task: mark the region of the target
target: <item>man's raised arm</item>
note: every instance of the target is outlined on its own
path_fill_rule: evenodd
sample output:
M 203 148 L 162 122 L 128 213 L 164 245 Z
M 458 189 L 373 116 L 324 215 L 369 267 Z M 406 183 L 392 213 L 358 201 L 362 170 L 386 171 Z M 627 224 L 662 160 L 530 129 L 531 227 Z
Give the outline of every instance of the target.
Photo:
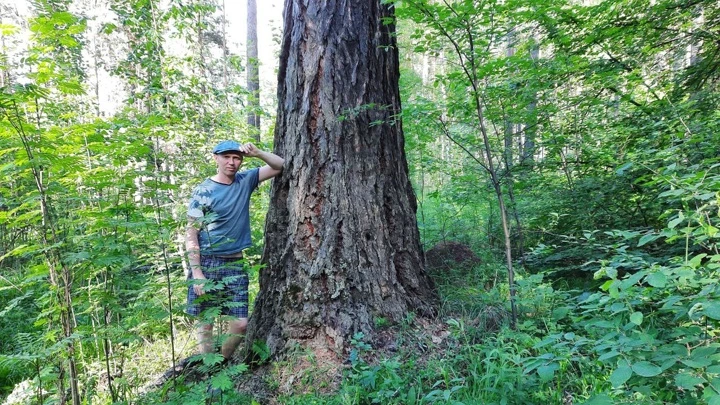
M 266 152 L 259 149 L 252 143 L 247 143 L 240 146 L 240 150 L 247 156 L 256 157 L 264 161 L 267 164 L 259 169 L 259 182 L 262 182 L 278 175 L 282 170 L 284 159 L 271 152 Z

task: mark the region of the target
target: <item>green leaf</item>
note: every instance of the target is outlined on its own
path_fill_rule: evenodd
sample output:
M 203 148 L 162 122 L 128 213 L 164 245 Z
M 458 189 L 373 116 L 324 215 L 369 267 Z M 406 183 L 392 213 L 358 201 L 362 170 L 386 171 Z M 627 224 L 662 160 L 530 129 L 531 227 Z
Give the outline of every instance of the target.
M 642 236 L 639 241 L 637 246 L 640 247 L 648 243 L 656 240 L 662 236 L 660 235 L 652 233 L 651 234 L 647 234 Z
M 598 358 L 599 361 L 603 361 L 616 357 L 621 354 L 619 352 L 615 350 L 611 350 L 611 351 L 606 353 L 602 355 Z
M 708 225 L 706 229 L 705 230 L 709 237 L 715 237 L 718 233 L 719 229 L 711 225 Z
M 202 359 L 205 366 L 210 366 L 214 365 L 219 364 L 224 360 L 224 358 L 221 354 L 217 353 L 209 353 L 203 355 Z
M 19 30 L 18 27 L 10 24 L 0 23 L 0 35 L 7 36 L 13 35 L 15 33 Z
M 261 362 L 263 362 L 270 358 L 271 354 L 270 350 L 264 341 L 260 340 L 256 340 L 253 344 L 251 348 L 254 354 L 258 355 Z M 362 339 L 361 335 L 358 340 Z M 357 337 L 357 333 L 355 336 Z
M 671 356 L 671 357 L 664 359 L 663 363 L 660 366 L 663 371 L 664 371 L 675 365 L 679 360 L 680 362 L 680 356 Z
M 559 367 L 557 363 L 552 363 L 548 365 L 544 365 L 537 368 L 537 372 L 539 376 L 543 382 L 547 382 L 553 379 L 554 373 Z
M 616 268 L 608 266 L 603 270 L 605 270 L 605 274 L 610 278 L 614 280 L 618 278 L 617 277 L 618 273 Z
M 707 367 L 705 371 L 708 373 L 713 374 L 720 374 L 720 365 L 715 365 Z
M 681 215 L 680 216 L 668 222 L 668 228 L 673 229 L 678 225 L 686 219 Z
M 633 167 L 633 162 L 629 162 L 624 164 L 615 170 L 618 175 L 624 175 L 626 170 L 632 167 Z
M 703 398 L 707 400 L 708 405 L 720 405 L 720 395 L 717 390 L 718 384 L 714 384 L 718 381 L 715 378 L 711 383 L 711 384 L 705 387 L 703 391 Z
M 599 288 L 604 291 L 608 291 L 611 286 L 614 282 L 616 280 L 608 280 L 602 284 Z
M 661 368 L 654 364 L 650 362 L 645 361 L 641 361 L 632 365 L 632 371 L 637 374 L 643 377 L 653 377 L 658 375 L 662 372 Z
M 406 402 L 408 405 L 412 405 L 416 404 L 416 396 L 417 396 L 415 387 L 411 386 L 408 391 L 407 395 L 406 396 Z
M 58 89 L 66 94 L 75 95 L 80 95 L 84 94 L 84 90 L 79 82 L 75 80 L 71 80 L 69 81 L 62 81 L 58 82 Z
M 637 284 L 645 275 L 645 271 L 640 271 L 635 273 L 623 280 L 622 281 L 620 286 L 621 290 L 625 290 Z
M 552 316 L 554 320 L 560 320 L 566 317 L 569 312 L 569 308 L 567 307 L 561 307 L 554 309 L 552 312 Z
M 693 268 L 697 268 L 699 267 L 701 263 L 703 258 L 707 256 L 707 254 L 706 253 L 702 253 L 695 256 L 689 261 L 689 265 Z
M 667 196 L 676 197 L 681 196 L 685 194 L 686 192 L 685 190 L 681 189 L 672 189 L 659 194 L 659 196 L 664 197 L 669 197 Z
M 249 368 L 246 364 L 242 363 L 228 367 L 227 370 L 226 368 L 228 376 L 236 376 L 245 373 Z
M 225 373 L 221 373 L 216 375 L 211 379 L 211 383 L 212 387 L 220 390 L 225 391 L 229 390 L 233 388 L 233 382 L 231 378 Z
M 667 276 L 663 273 L 659 271 L 648 275 L 645 280 L 648 284 L 654 287 L 661 288 L 665 287 L 667 282 Z
M 644 317 L 642 313 L 636 311 L 630 315 L 630 322 L 638 326 L 642 324 Z
M 630 366 L 624 365 L 620 365 L 617 369 L 613 371 L 609 378 L 612 386 L 616 388 L 621 386 L 628 380 L 629 380 L 633 373 L 633 371 Z
M 688 390 L 692 390 L 696 388 L 696 386 L 705 382 L 705 379 L 700 377 L 694 376 L 688 373 L 680 373 L 675 376 L 675 383 L 677 387 L 683 389 Z
M 696 369 L 701 369 L 706 367 L 712 364 L 712 359 L 706 358 L 704 359 L 685 359 L 681 360 L 682 363 L 689 367 Z
M 720 303 L 714 302 L 702 306 L 704 307 L 703 308 L 703 313 L 709 318 L 716 320 L 720 320 Z
M 614 403 L 612 399 L 612 398 L 607 395 L 603 394 L 602 394 L 591 397 L 591 398 L 587 401 L 581 404 L 586 405 L 613 405 Z
M 108 35 L 113 33 L 117 28 L 118 27 L 114 24 L 110 23 L 105 23 L 101 28 L 101 32 L 104 34 Z

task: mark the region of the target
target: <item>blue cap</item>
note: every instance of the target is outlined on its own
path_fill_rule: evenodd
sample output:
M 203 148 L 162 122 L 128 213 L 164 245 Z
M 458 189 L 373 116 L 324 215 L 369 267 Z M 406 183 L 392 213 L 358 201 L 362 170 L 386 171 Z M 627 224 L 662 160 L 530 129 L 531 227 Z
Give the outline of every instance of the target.
M 231 140 L 225 140 L 216 145 L 213 150 L 213 154 L 219 154 L 229 152 L 236 152 L 241 154 L 243 153 L 240 149 L 240 145 L 238 142 Z

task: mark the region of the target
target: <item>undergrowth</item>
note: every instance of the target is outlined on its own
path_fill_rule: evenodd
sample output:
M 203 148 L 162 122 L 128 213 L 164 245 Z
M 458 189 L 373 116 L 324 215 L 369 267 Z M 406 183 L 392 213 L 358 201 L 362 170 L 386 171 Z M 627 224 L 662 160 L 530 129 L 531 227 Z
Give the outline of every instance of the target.
M 242 363 L 209 378 L 192 381 L 179 379 L 142 395 L 142 403 L 187 404 L 267 404 L 268 392 L 275 396 L 273 403 L 342 405 L 391 404 L 718 404 L 720 381 L 720 356 L 716 318 L 720 318 L 717 283 L 712 281 L 718 258 L 651 265 L 621 246 L 610 260 L 599 263 L 595 276 L 601 287 L 585 290 L 555 289 L 554 282 L 540 274 L 519 273 L 517 281 L 519 320 L 516 330 L 508 327 L 507 284 L 482 282 L 495 276 L 495 264 L 486 257 L 481 264 L 468 269 L 448 271 L 434 277 L 442 302 L 436 320 L 420 320 L 410 313 L 400 324 L 392 324 L 386 319 L 375 319 L 376 329 L 391 331 L 395 340 L 391 349 L 374 347 L 371 337 L 356 333 L 338 386 L 330 388 L 317 382 L 327 380 L 326 371 L 318 367 L 295 379 L 304 394 L 281 395 L 276 384 L 282 365 L 272 368 L 263 378 L 268 390 L 263 394 L 237 391 L 242 381 L 250 376 Z M 165 353 L 168 342 L 160 340 L 127 348 L 134 353 L 129 366 L 158 371 L 169 365 L 169 359 L 152 353 Z M 102 403 L 109 398 L 98 394 L 93 402 Z M 190 345 L 192 336 L 185 336 L 179 340 Z M 125 382 L 130 386 L 142 383 L 136 380 Z M 181 351 L 189 349 L 181 343 Z
M 521 282 L 521 294 L 527 298 L 523 303 L 525 310 L 525 319 L 516 330 L 509 329 L 507 311 L 500 297 L 508 288 L 500 284 L 487 290 L 479 279 L 486 280 L 494 276 L 493 265 L 486 264 L 462 271 L 449 271 L 436 280 L 443 305 L 436 321 L 441 329 L 424 337 L 413 324 L 415 320 L 411 315 L 405 324 L 396 325 L 399 344 L 396 352 L 377 352 L 362 334 L 357 334 L 352 341 L 353 346 L 341 386 L 336 394 L 323 396 L 318 393 L 278 398 L 284 404 L 518 404 L 562 403 L 571 396 L 580 399 L 589 399 L 599 385 L 596 377 L 598 370 L 590 364 L 573 363 L 570 354 L 562 354 L 569 358 L 562 362 L 558 356 L 557 368 L 536 364 L 546 354 L 536 348 L 547 331 L 548 321 L 557 300 L 570 299 L 568 294 L 557 299 L 550 287 L 537 277 Z M 581 378 L 584 373 L 591 377 Z
M 557 289 L 541 274 L 520 274 L 518 278 L 520 321 L 515 330 L 508 328 L 506 302 L 507 286 L 500 283 L 487 290 L 477 279 L 492 276 L 492 265 L 487 263 L 465 271 L 451 271 L 435 279 L 443 302 L 437 321 L 445 332 L 422 337 L 410 323 L 400 326 L 398 352 L 379 352 L 360 334 L 355 336 L 347 370 L 337 393 L 329 396 L 315 395 L 281 397 L 279 403 L 296 404 L 632 404 L 720 404 L 720 347 L 716 320 L 720 318 L 715 270 L 720 259 L 669 262 L 665 265 L 653 264 L 623 247 L 628 235 L 620 235 L 613 258 L 599 263 L 595 278 L 601 286 L 585 290 Z

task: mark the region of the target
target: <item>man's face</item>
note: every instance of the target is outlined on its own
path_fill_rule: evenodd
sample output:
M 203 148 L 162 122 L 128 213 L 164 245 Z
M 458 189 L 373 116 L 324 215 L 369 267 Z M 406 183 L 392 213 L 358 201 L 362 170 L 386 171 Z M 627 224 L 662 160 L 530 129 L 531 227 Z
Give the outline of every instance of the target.
M 223 153 L 214 155 L 215 160 L 218 166 L 219 171 L 224 174 L 229 176 L 233 176 L 239 169 L 243 161 L 243 156 L 238 153 Z

